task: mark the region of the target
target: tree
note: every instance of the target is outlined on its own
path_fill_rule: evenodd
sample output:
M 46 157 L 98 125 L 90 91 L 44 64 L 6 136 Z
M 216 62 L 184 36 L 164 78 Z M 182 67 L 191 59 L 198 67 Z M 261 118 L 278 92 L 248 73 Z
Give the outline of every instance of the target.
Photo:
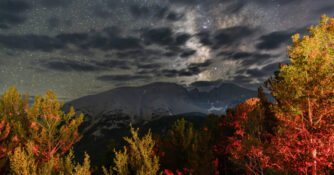
M 315 27 L 311 26 L 309 30 L 309 35 L 305 35 L 301 40 L 299 33 L 292 37 L 293 46 L 288 46 L 288 53 L 291 63 L 280 66 L 280 71 L 273 77 L 268 80 L 266 86 L 277 101 L 274 107 L 275 115 L 279 119 L 281 124 L 277 135 L 272 141 L 272 154 L 274 155 L 272 159 L 272 165 L 279 169 L 285 169 L 296 172 L 299 174 L 311 174 L 324 173 L 333 166 L 334 156 L 334 65 L 334 18 L 330 19 L 324 14 L 319 22 L 319 25 Z
M 34 161 L 37 161 L 37 168 L 41 167 L 52 158 L 56 161 L 70 149 L 81 137 L 78 133 L 78 126 L 83 122 L 83 115 L 76 116 L 73 108 L 71 108 L 70 112 L 66 113 L 61 110 L 63 104 L 58 101 L 54 93 L 50 91 L 46 93 L 45 99 L 38 95 L 35 99 L 33 106 L 29 108 L 28 103 L 28 93 L 23 100 L 23 95 L 18 93 L 15 87 L 10 87 L 8 91 L 3 94 L 0 100 L 0 173 L 6 173 L 9 169 L 9 154 L 13 153 L 16 148 L 21 146 L 25 146 L 29 143 L 33 144 L 34 157 Z
M 121 175 L 129 175 L 133 174 L 140 175 L 157 175 L 160 169 L 159 164 L 159 157 L 155 154 L 154 149 L 155 143 L 152 139 L 152 135 L 150 131 L 143 137 L 141 139 L 138 135 L 138 130 L 133 129 L 131 125 L 131 130 L 132 138 L 127 138 L 129 137 L 123 138 L 128 142 L 129 146 L 125 146 L 123 151 L 115 151 L 115 156 L 114 160 L 115 166 L 112 168 L 111 166 L 108 171 L 104 166 L 103 171 L 105 175 L 111 175 L 115 172 Z
M 266 103 L 266 99 L 252 98 L 240 104 L 233 109 L 231 109 L 227 112 L 227 116 L 223 119 L 223 123 L 225 127 L 231 127 L 235 130 L 231 137 L 228 137 L 228 144 L 220 144 L 219 149 L 225 150 L 231 155 L 231 159 L 242 169 L 244 170 L 246 174 L 252 174 L 256 175 L 261 174 L 265 174 L 266 170 L 269 166 L 269 162 L 270 158 L 266 153 L 266 149 L 270 146 L 270 139 L 272 136 L 270 133 L 273 129 L 275 125 L 268 125 L 268 123 L 273 124 L 274 122 L 267 117 L 265 108 L 264 103 Z M 260 89 L 259 92 L 263 92 Z M 261 93 L 259 95 L 261 98 Z
M 74 156 L 71 150 L 68 155 L 64 158 L 60 158 L 60 160 L 56 160 L 56 159 L 52 157 L 42 165 L 38 167 L 38 159 L 36 159 L 34 151 L 34 145 L 30 142 L 24 147 L 17 147 L 13 153 L 9 153 L 10 163 L 10 174 L 21 175 L 51 175 L 56 174 L 65 175 L 63 174 L 70 175 L 91 175 L 90 168 L 90 164 L 89 157 L 86 153 L 84 161 L 82 165 L 78 163 L 73 162 Z
M 18 93 L 15 87 L 10 87 L 7 91 L 2 94 L 0 101 L 0 120 L 1 118 L 0 125 L 0 174 L 8 172 L 9 164 L 8 157 L 8 153 L 14 151 L 15 148 L 21 144 L 27 141 L 28 131 L 29 125 L 29 121 L 27 117 L 28 101 L 28 94 L 25 95 L 25 98 L 23 98 L 23 95 Z
M 200 130 L 195 129 L 192 123 L 185 121 L 182 117 L 182 119 L 176 121 L 168 132 L 168 134 L 166 137 L 157 139 L 158 143 L 157 147 L 159 152 L 157 153 L 162 156 L 160 157 L 162 169 L 165 169 L 165 173 L 169 171 L 173 171 L 186 174 L 214 174 L 214 169 L 213 162 L 215 159 L 212 148 L 213 143 L 211 143 L 212 139 L 212 134 L 210 128 L 205 127 Z
M 83 121 L 83 113 L 79 116 L 75 116 L 75 112 L 73 106 L 67 114 L 61 110 L 63 103 L 60 103 L 53 92 L 50 91 L 46 93 L 45 99 L 38 95 L 35 99 L 33 106 L 28 110 L 28 114 L 27 116 L 31 122 L 29 130 L 31 139 L 35 147 L 35 154 L 38 158 L 41 165 L 44 162 L 49 160 L 52 156 L 57 159 L 59 156 L 63 156 L 72 146 L 74 143 L 78 142 L 81 138 L 78 132 L 78 128 Z

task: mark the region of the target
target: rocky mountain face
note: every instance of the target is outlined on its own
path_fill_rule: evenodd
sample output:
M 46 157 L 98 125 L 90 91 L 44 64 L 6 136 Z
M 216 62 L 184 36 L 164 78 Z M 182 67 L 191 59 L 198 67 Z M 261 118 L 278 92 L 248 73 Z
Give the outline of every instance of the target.
M 207 113 L 214 113 L 219 115 L 220 114 L 224 113 L 227 108 L 237 106 L 235 105 L 239 104 L 245 100 L 252 97 L 257 97 L 257 92 L 237 86 L 238 85 L 224 83 L 219 86 L 210 90 L 211 91 L 205 92 L 199 92 L 196 88 L 189 92 L 193 102 L 197 105 L 207 110 Z

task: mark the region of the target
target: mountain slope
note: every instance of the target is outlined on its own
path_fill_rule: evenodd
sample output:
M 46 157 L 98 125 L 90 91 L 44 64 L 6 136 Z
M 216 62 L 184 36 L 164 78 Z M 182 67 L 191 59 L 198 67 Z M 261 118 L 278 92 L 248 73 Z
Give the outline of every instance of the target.
M 128 115 L 131 121 L 135 122 L 143 120 L 150 120 L 156 117 L 164 115 L 175 115 L 193 112 L 200 112 L 205 113 L 206 111 L 194 104 L 187 90 L 183 87 L 179 85 L 171 83 L 154 83 L 148 85 L 137 87 L 126 87 L 118 88 L 105 92 L 80 98 L 66 104 L 66 106 L 74 106 L 75 109 L 92 116 L 98 116 L 118 113 L 121 114 Z
M 84 135 L 83 139 L 75 145 L 75 149 L 81 152 L 87 151 L 93 155 L 92 160 L 97 161 L 106 154 L 110 143 L 117 142 L 128 133 L 130 122 L 141 128 L 153 126 L 157 130 L 165 131 L 172 123 L 172 122 L 181 117 L 202 120 L 205 115 L 209 113 L 213 113 L 220 114 L 224 113 L 226 108 L 234 106 L 242 102 L 246 99 L 252 97 L 256 97 L 256 92 L 230 84 L 222 84 L 208 92 L 201 92 L 196 89 L 189 91 L 184 87 L 180 85 L 172 83 L 154 83 L 143 86 L 137 87 L 123 87 L 114 89 L 94 95 L 86 96 L 64 104 L 64 110 L 68 111 L 70 106 L 73 106 L 77 112 L 85 114 L 84 123 L 80 126 L 79 131 Z

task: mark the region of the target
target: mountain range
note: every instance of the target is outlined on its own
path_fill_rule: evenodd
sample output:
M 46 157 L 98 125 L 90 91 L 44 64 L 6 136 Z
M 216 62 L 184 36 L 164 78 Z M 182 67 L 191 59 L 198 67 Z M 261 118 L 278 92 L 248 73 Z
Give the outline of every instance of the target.
M 81 158 L 83 152 L 86 151 L 92 155 L 91 159 L 95 161 L 103 161 L 102 157 L 109 152 L 108 147 L 113 143 L 119 146 L 123 136 L 129 135 L 129 124 L 131 123 L 140 128 L 150 128 L 154 126 L 158 132 L 164 132 L 171 126 L 173 122 L 180 118 L 187 118 L 193 122 L 200 122 L 206 114 L 213 113 L 220 115 L 229 107 L 233 107 L 249 98 L 258 96 L 256 91 L 240 87 L 234 84 L 222 83 L 214 87 L 207 91 L 201 91 L 194 87 L 190 88 L 174 83 L 166 83 L 159 82 L 137 87 L 123 87 L 117 88 L 104 92 L 79 98 L 66 103 L 63 108 L 66 113 L 72 105 L 77 113 L 82 113 L 85 115 L 83 124 L 80 126 L 79 130 L 84 136 L 82 140 L 74 146 Z
M 143 123 L 151 121 L 163 116 L 194 115 L 204 116 L 210 113 L 220 114 L 224 113 L 227 108 L 232 107 L 242 102 L 246 99 L 257 96 L 257 92 L 231 84 L 223 83 L 216 87 L 215 87 L 208 91 L 200 91 L 196 88 L 189 88 L 173 83 L 165 83 L 159 82 L 137 87 L 123 87 L 117 88 L 104 92 L 93 95 L 86 96 L 69 102 L 64 105 L 64 110 L 68 111 L 69 107 L 73 106 L 78 113 L 85 113 L 85 121 L 82 128 L 84 133 L 92 128 L 100 128 L 93 132 L 92 135 L 101 136 L 101 128 L 109 130 L 115 128 L 119 128 L 130 123 Z

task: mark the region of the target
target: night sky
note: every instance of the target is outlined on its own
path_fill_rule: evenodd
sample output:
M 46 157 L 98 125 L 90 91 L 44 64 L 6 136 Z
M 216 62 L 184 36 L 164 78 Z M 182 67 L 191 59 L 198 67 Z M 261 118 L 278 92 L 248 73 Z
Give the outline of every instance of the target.
M 262 84 L 278 67 L 279 62 L 285 63 L 289 60 L 286 55 L 286 46 L 290 41 L 290 36 L 295 33 L 305 34 L 308 26 L 316 24 L 322 14 L 334 17 L 334 0 L 328 0 L 18 0 L 0 0 L 0 87 L 1 93 L 14 84 L 22 94 L 28 91 L 30 95 L 44 94 L 48 90 L 54 91 L 60 99 L 65 101 L 123 86 L 137 86 L 159 81 L 176 83 L 186 85 L 200 86 L 222 82 L 231 82 L 249 88 L 255 88 Z

